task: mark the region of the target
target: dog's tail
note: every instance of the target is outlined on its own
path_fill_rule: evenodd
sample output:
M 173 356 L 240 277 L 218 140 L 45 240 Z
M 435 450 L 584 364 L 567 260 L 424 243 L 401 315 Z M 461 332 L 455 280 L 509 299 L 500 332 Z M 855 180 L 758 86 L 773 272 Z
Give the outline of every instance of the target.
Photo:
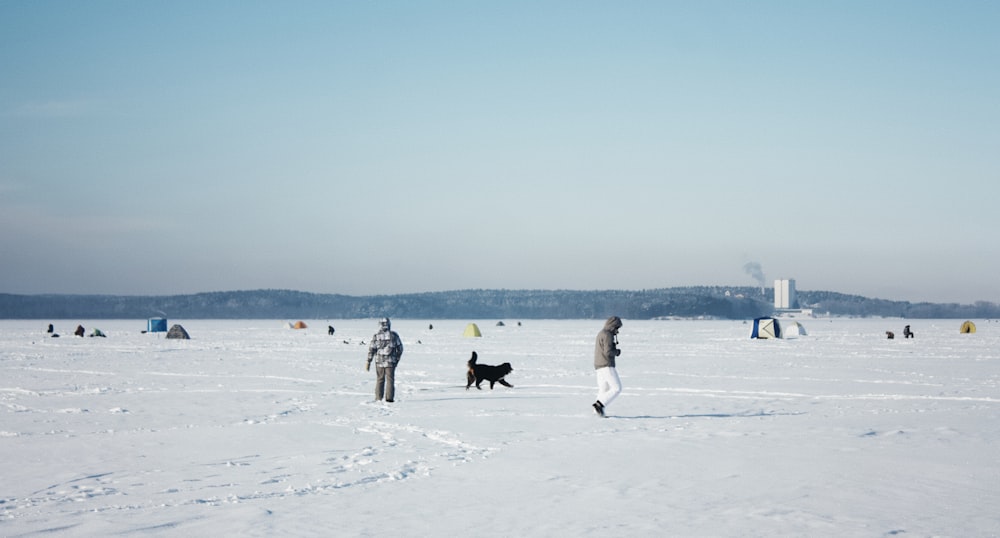
M 477 360 L 478 356 L 476 352 L 472 350 L 472 354 L 471 357 L 467 363 L 467 364 L 470 368 L 476 365 Z

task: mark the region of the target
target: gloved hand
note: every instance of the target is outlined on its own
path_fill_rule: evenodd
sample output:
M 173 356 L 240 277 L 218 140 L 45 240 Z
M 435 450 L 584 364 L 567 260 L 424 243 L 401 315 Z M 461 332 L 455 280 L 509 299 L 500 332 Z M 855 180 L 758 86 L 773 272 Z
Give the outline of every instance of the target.
M 621 350 L 620 349 L 616 349 L 616 356 L 620 356 L 621 352 Z

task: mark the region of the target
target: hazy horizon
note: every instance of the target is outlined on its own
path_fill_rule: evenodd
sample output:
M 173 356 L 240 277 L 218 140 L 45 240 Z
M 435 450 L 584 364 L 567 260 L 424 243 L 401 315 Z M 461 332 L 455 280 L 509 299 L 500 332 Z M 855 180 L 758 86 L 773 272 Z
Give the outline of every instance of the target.
M 205 290 L 182 293 L 158 293 L 118 294 L 104 293 L 100 294 L 80 293 L 13 293 L 1 291 L 12 295 L 37 296 L 68 295 L 66 296 L 87 295 L 115 297 L 163 297 L 221 293 L 249 293 L 274 291 L 323 295 L 338 295 L 350 297 L 369 297 L 432 294 L 437 293 L 452 293 L 481 290 L 486 291 L 541 292 L 563 291 L 570 292 L 638 292 L 646 290 L 684 288 L 719 288 L 726 289 L 757 288 L 752 285 L 695 284 L 688 286 L 672 286 L 657 288 L 612 288 L 590 289 L 555 288 L 470 288 L 414 291 L 405 291 L 393 293 L 352 294 L 332 292 L 320 292 L 302 289 L 284 288 L 225 289 Z M 912 303 L 955 304 L 971 305 L 981 302 L 997 304 L 993 301 L 979 300 L 967 302 L 950 301 L 946 302 L 918 301 L 888 297 L 872 297 L 835 290 L 797 289 L 797 293 L 809 293 L 824 292 L 863 297 L 867 299 L 906 302 Z M 763 291 L 763 301 L 768 302 L 773 301 L 773 292 Z M 773 289 L 773 284 L 767 286 L 768 290 Z

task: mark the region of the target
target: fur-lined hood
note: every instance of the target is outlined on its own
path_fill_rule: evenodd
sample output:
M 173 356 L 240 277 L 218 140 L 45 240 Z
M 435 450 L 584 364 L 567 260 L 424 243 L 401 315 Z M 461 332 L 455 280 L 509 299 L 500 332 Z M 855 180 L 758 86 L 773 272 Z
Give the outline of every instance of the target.
M 612 316 L 607 319 L 603 328 L 614 333 L 622 326 L 622 321 L 620 317 L 616 316 Z

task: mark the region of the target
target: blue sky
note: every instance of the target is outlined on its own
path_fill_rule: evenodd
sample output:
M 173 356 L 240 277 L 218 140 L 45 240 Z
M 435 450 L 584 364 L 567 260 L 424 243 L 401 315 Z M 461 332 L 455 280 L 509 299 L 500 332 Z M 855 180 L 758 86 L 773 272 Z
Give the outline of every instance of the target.
M 1000 218 L 996 207 L 1000 194 L 1000 3 L 967 1 L 723 2 L 385 2 L 0 1 L 0 293 L 164 294 L 269 288 L 358 295 L 477 288 L 641 289 L 690 285 L 755 285 L 745 264 L 758 263 L 767 279 L 795 278 L 800 290 L 828 290 L 899 300 L 949 302 L 1000 301 Z

